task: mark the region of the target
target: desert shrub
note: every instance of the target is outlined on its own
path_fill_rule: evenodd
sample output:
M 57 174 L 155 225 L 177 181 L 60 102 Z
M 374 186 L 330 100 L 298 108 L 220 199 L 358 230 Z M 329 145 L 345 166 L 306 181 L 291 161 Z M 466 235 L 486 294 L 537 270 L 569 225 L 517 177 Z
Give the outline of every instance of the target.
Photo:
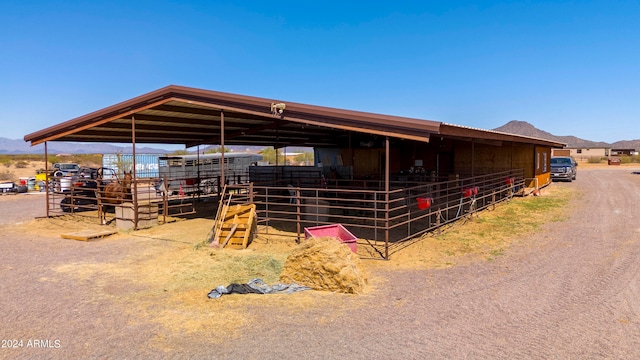
M 7 155 L 0 155 L 0 164 L 2 164 L 6 166 L 9 166 L 11 163 L 11 157 Z
M 603 162 L 603 159 L 602 157 L 589 157 L 587 161 L 587 162 L 591 164 L 595 164 Z M 604 158 L 605 161 L 607 159 L 605 158 Z
M 45 158 L 43 154 L 18 154 L 16 155 L 12 155 L 12 159 L 15 161 L 28 161 L 26 162 L 35 161 L 41 161 Z
M 28 165 L 29 164 L 25 161 L 21 160 L 21 161 L 16 162 L 15 166 L 16 168 L 20 168 L 22 169 L 27 167 Z
M 628 164 L 632 162 L 632 157 L 630 156 L 620 156 L 620 163 L 623 164 Z
M 2 170 L 4 171 L 0 171 L 0 181 L 15 181 L 16 179 L 16 177 L 14 173 L 7 170 Z

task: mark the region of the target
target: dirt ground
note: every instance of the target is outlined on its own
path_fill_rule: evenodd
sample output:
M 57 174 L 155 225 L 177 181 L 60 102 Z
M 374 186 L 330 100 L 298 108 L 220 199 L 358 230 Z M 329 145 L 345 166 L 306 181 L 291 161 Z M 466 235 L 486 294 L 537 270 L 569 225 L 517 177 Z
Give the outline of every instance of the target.
M 66 219 L 33 219 L 44 215 L 44 196 L 37 194 L 0 196 L 0 280 L 1 358 L 282 358 L 286 359 L 371 358 L 634 358 L 640 345 L 640 284 L 637 268 L 640 258 L 640 175 L 632 174 L 632 167 L 581 166 L 577 182 L 553 184 L 548 190 L 574 189 L 580 194 L 571 201 L 567 220 L 549 223 L 531 235 L 515 238 L 492 258 L 473 256 L 425 260 L 446 254 L 431 252 L 438 244 L 436 238 L 408 247 L 388 262 L 369 260 L 371 288 L 363 295 L 349 295 L 312 291 L 286 295 L 239 295 L 210 300 L 205 294 L 217 285 L 223 270 L 212 258 L 236 255 L 193 246 L 206 237 L 212 221 L 205 219 L 178 221 L 151 229 L 120 234 L 88 242 L 60 239 L 60 234 L 70 229 Z M 280 261 L 295 244 L 275 238 L 258 238 L 251 247 L 236 254 L 262 264 L 275 257 Z M 260 276 L 256 268 L 234 268 L 239 280 L 251 275 Z M 96 228 L 95 222 L 72 221 L 74 230 Z

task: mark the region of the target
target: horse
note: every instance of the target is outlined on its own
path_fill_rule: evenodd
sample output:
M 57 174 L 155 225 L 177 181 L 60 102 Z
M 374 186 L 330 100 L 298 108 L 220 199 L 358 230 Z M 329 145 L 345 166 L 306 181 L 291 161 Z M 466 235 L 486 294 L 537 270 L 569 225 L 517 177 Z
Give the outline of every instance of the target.
M 106 222 L 105 215 L 105 211 L 103 211 L 103 205 L 115 206 L 127 201 L 131 201 L 131 191 L 132 173 L 131 171 L 127 172 L 125 170 L 123 179 L 110 182 L 103 187 L 99 185 L 98 194 L 99 213 L 102 224 L 107 224 L 114 220 Z M 102 180 L 102 177 L 99 178 L 99 184 Z

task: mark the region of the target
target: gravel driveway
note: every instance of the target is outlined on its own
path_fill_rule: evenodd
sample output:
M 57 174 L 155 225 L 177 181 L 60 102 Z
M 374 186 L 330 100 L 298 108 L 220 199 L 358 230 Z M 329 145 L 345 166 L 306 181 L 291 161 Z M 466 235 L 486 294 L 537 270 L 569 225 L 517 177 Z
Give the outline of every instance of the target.
M 330 302 L 322 300 L 315 307 L 306 309 L 248 308 L 247 313 L 257 320 L 239 333 L 217 333 L 221 341 L 213 343 L 198 334 L 166 334 L 159 324 L 134 322 L 123 310 L 124 304 L 118 301 L 118 293 L 135 290 L 109 285 L 113 297 L 92 297 L 90 285 L 56 273 L 51 269 L 65 262 L 91 259 L 114 261 L 137 249 L 135 243 L 126 241 L 85 243 L 20 234 L 5 225 L 0 240 L 0 340 L 20 339 L 24 345 L 16 349 L 0 348 L 0 358 L 153 358 L 314 359 L 346 358 L 353 359 L 526 359 L 530 358 L 575 359 L 607 358 L 631 359 L 640 357 L 640 179 L 627 168 L 580 169 L 577 182 L 551 185 L 577 187 L 581 195 L 571 203 L 572 215 L 568 221 L 549 224 L 535 235 L 520 242 L 493 261 L 483 261 L 448 269 L 412 271 L 381 271 L 377 291 L 363 296 L 338 296 Z M 0 220 L 17 208 L 6 206 L 14 201 L 0 199 Z M 46 339 L 47 348 L 26 348 L 27 340 Z M 164 340 L 162 347 L 154 345 L 159 333 Z

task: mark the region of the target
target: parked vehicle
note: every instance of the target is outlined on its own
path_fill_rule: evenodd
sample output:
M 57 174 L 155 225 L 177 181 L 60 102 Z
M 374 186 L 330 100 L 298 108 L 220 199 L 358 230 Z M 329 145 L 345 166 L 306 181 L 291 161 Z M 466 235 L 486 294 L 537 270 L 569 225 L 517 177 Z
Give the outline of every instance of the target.
M 17 189 L 15 183 L 8 181 L 6 182 L 0 182 L 0 192 L 3 193 L 13 193 L 17 192 Z
M 79 173 L 80 169 L 79 165 L 75 163 L 57 163 L 53 164 L 53 175 L 57 177 L 69 176 L 73 176 Z
M 570 183 L 572 180 L 576 180 L 577 174 L 577 168 L 578 164 L 570 157 L 552 157 L 550 162 L 551 172 L 551 176 L 552 180 L 568 180 Z
M 620 158 L 616 157 L 612 157 L 608 159 L 608 165 L 620 165 L 621 163 L 621 162 Z
M 97 180 L 86 178 L 84 179 L 79 179 L 73 183 L 60 203 L 60 207 L 64 212 L 93 210 L 87 205 L 97 205 L 97 195 L 98 185 Z
M 79 169 L 78 176 L 70 182 L 70 187 L 63 189 L 65 196 L 60 203 L 60 207 L 64 212 L 93 210 L 92 205 L 97 205 L 97 199 L 98 185 L 103 186 L 106 184 L 102 179 L 105 175 L 112 179 L 116 179 L 115 173 L 112 169 L 104 168 L 94 168 L 84 167 Z

